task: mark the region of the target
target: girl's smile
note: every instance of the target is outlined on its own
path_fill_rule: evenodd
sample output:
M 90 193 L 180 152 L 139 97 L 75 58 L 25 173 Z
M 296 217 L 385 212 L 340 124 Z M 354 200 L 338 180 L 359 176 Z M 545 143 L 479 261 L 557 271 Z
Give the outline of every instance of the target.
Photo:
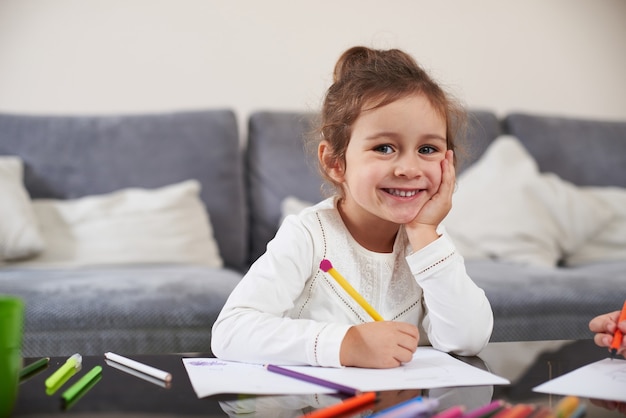
M 390 189 L 382 189 L 386 192 L 392 195 L 393 196 L 403 198 L 409 198 L 413 197 L 418 193 L 424 190 L 422 189 L 405 190 L 393 188 L 388 188 Z

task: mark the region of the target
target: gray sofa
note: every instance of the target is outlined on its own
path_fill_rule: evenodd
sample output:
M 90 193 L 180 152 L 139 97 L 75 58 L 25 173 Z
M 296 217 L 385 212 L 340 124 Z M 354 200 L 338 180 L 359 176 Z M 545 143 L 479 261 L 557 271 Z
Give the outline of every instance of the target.
M 301 138 L 310 129 L 311 114 L 288 112 L 258 112 L 250 115 L 247 139 L 240 143 L 235 115 L 227 109 L 159 114 L 111 116 L 54 116 L 0 115 L 0 155 L 19 155 L 25 162 L 25 185 L 32 198 L 66 199 L 109 192 L 128 187 L 154 188 L 195 177 L 202 185 L 201 197 L 209 214 L 224 265 L 221 269 L 188 264 L 121 265 L 62 269 L 30 269 L 7 265 L 0 268 L 0 293 L 20 295 L 27 303 L 23 352 L 25 356 L 92 354 L 114 351 L 124 354 L 174 352 L 210 352 L 211 327 L 227 296 L 276 231 L 281 218 L 281 202 L 290 195 L 310 202 L 321 199 L 320 182 L 312 156 L 306 152 Z M 589 338 L 587 323 L 592 316 L 621 306 L 626 296 L 626 259 L 574 267 L 539 268 L 492 260 L 466 261 L 470 276 L 487 292 L 496 318 L 491 341 Z M 552 117 L 547 115 L 513 114 L 500 118 L 488 111 L 473 111 L 468 151 L 459 172 L 472 165 L 495 138 L 504 133 L 515 134 L 536 159 L 542 171 L 550 171 L 578 185 L 613 186 L 626 187 L 626 123 Z

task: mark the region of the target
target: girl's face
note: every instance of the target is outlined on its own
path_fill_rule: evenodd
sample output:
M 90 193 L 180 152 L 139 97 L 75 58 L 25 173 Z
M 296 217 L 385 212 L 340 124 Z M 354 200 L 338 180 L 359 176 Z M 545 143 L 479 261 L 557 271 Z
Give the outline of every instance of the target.
M 355 223 L 376 222 L 376 218 L 396 224 L 405 224 L 413 220 L 424 205 L 437 191 L 441 182 L 442 172 L 441 163 L 447 150 L 445 121 L 436 111 L 425 96 L 421 94 L 415 94 L 397 100 L 384 106 L 370 110 L 364 110 L 354 123 L 345 156 L 345 166 L 336 173 L 346 193 L 342 208 L 343 213 Z

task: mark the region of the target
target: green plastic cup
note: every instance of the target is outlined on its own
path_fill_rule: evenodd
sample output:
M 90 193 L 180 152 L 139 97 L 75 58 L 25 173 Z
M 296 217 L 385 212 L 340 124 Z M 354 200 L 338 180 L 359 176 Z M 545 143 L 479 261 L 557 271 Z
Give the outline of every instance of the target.
M 19 372 L 22 365 L 21 348 L 23 328 L 24 306 L 23 302 L 17 297 L 6 295 L 0 295 L 0 417 L 9 417 L 12 411 L 17 397 L 19 381 Z

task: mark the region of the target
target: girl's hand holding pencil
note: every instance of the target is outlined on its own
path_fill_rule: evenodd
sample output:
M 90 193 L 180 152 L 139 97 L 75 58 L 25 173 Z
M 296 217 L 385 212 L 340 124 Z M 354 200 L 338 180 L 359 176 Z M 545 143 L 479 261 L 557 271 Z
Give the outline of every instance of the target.
M 353 326 L 349 329 L 344 338 L 340 350 L 340 362 L 344 366 L 375 368 L 393 368 L 411 360 L 418 344 L 419 338 L 419 332 L 416 326 L 401 322 L 387 322 L 350 284 L 333 266 L 329 260 L 323 259 L 320 264 L 320 269 L 331 276 L 376 322 L 361 324 Z
M 384 321 L 386 322 L 371 322 L 353 326 L 347 332 L 341 345 L 340 354 L 340 361 L 343 366 L 348 366 L 372 368 L 393 368 L 411 360 L 418 344 L 419 334 L 418 328 L 411 324 L 400 322 Z

